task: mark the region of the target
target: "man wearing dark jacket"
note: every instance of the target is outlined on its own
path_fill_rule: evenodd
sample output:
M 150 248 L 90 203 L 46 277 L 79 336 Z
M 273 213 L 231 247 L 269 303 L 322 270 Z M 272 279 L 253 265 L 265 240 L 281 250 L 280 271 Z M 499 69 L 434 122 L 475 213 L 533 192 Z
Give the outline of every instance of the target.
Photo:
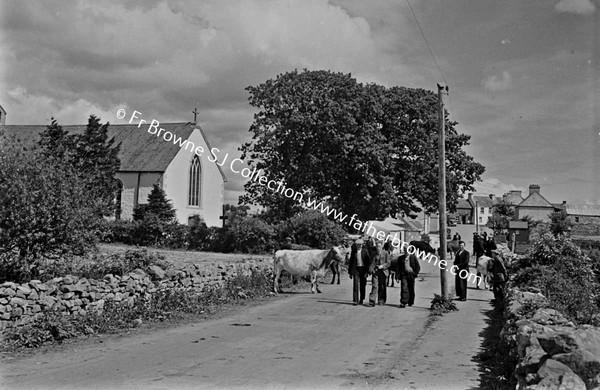
M 403 309 L 406 305 L 411 306 L 414 304 L 415 296 L 415 281 L 420 271 L 420 265 L 418 259 L 415 254 L 410 255 L 406 253 L 399 257 L 397 264 L 399 265 L 396 274 L 396 279 L 401 282 L 400 303 L 399 307 Z
M 390 253 L 383 249 L 383 241 L 377 241 L 375 254 L 372 257 L 369 272 L 372 276 L 372 288 L 369 297 L 369 306 L 373 307 L 377 303 L 379 305 L 385 304 L 387 297 L 387 282 L 388 268 L 390 267 L 391 257 Z
M 465 250 L 465 241 L 459 241 L 459 249 L 455 257 L 454 263 L 455 273 L 455 286 L 457 298 L 461 301 L 466 301 L 467 293 L 467 278 L 461 278 L 459 275 L 461 270 L 466 270 L 468 275 L 470 255 L 468 251 Z
M 366 292 L 367 277 L 369 272 L 369 268 L 371 264 L 371 258 L 368 250 L 363 247 L 364 243 L 363 239 L 358 239 L 355 243 L 350 258 L 348 268 L 349 277 L 353 280 L 353 305 L 363 304 L 365 298 Z

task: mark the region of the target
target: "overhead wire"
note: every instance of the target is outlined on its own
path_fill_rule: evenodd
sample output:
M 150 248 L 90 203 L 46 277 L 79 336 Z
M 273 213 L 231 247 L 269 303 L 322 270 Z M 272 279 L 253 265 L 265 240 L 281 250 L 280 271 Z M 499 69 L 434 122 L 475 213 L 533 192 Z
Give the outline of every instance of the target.
M 449 84 L 446 77 L 433 52 L 426 38 L 422 28 L 416 15 L 411 5 L 409 0 L 405 0 L 409 8 L 422 37 L 433 60 L 446 86 Z M 447 93 L 449 100 L 449 104 L 450 108 L 453 108 L 451 96 L 448 89 Z M 448 111 L 454 111 L 453 110 Z

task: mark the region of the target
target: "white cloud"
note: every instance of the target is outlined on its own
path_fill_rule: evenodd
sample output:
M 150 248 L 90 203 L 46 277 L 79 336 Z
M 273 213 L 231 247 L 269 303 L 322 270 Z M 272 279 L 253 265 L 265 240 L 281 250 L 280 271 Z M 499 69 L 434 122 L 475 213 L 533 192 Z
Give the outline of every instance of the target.
M 528 190 L 523 187 L 510 184 L 503 182 L 497 178 L 491 177 L 483 178 L 483 181 L 475 184 L 476 194 L 479 195 L 486 195 L 493 194 L 498 197 L 500 197 L 504 194 L 512 190 L 521 190 L 524 196 L 526 196 Z
M 511 43 L 510 39 L 506 38 L 507 39 L 502 39 L 501 42 L 502 45 L 506 45 Z
M 555 8 L 557 12 L 564 12 L 585 15 L 593 13 L 596 9 L 596 7 L 591 0 L 561 0 L 556 4 Z
M 494 92 L 507 90 L 511 86 L 512 82 L 512 77 L 508 71 L 503 71 L 501 75 L 494 75 L 490 76 L 483 81 L 483 85 L 484 89 Z

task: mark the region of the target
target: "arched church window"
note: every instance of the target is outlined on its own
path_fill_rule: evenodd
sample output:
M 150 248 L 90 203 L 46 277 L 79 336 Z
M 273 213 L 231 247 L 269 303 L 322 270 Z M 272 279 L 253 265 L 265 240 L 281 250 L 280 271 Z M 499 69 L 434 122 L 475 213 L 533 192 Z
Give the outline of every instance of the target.
M 199 156 L 194 156 L 190 166 L 189 175 L 189 197 L 188 204 L 191 206 L 201 206 L 201 194 L 202 172 L 200 160 Z

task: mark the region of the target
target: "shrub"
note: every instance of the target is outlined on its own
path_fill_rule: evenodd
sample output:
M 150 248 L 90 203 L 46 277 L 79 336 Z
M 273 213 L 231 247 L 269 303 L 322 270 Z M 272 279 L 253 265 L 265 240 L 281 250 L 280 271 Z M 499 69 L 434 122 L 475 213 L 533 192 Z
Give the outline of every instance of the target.
M 188 248 L 196 250 L 201 249 L 208 250 L 210 247 L 209 238 L 211 234 L 211 230 L 207 226 L 202 217 L 198 215 L 194 215 L 190 218 L 189 233 L 189 244 Z
M 430 309 L 431 315 L 436 316 L 440 316 L 451 311 L 457 311 L 459 310 L 454 302 L 449 298 L 445 298 L 442 296 L 434 293 L 434 298 L 431 303 Z
M 230 245 L 228 249 L 236 252 L 251 253 L 263 253 L 271 250 L 275 247 L 274 234 L 274 230 L 272 226 L 258 218 L 252 217 L 240 217 L 232 220 L 229 230 L 225 237 L 226 242 Z
M 581 250 L 571 239 L 561 235 L 557 237 L 547 232 L 540 235 L 539 239 L 535 240 L 527 255 L 531 260 L 533 264 L 538 264 L 547 265 L 552 264 L 563 256 L 580 257 L 584 256 Z
M 98 224 L 100 219 L 96 212 L 100 208 L 99 200 L 92 197 L 74 168 L 60 160 L 43 154 L 14 139 L 0 138 L 0 254 L 2 254 L 2 271 L 0 279 L 21 282 L 37 277 L 39 261 L 44 256 L 51 254 L 69 255 L 85 253 L 96 244 Z
M 342 228 L 318 211 L 310 210 L 305 212 L 298 214 L 287 221 L 280 223 L 277 228 L 278 233 L 281 239 L 287 236 L 296 237 L 296 243 L 306 245 L 310 247 L 324 249 L 340 243 L 347 234 Z
M 579 247 L 569 239 L 561 235 L 555 237 L 551 234 L 545 232 L 533 245 L 529 253 L 530 262 L 531 266 L 519 268 L 512 278 L 512 284 L 517 287 L 536 287 L 546 296 L 551 307 L 561 312 L 568 318 L 574 322 L 592 324 L 596 315 L 600 312 L 597 292 L 600 286 L 597 279 L 598 265 L 594 260 L 584 254 Z
M 101 231 L 100 240 L 107 243 L 121 243 L 129 245 L 133 244 L 133 237 L 137 227 L 136 223 L 130 220 L 104 220 Z

